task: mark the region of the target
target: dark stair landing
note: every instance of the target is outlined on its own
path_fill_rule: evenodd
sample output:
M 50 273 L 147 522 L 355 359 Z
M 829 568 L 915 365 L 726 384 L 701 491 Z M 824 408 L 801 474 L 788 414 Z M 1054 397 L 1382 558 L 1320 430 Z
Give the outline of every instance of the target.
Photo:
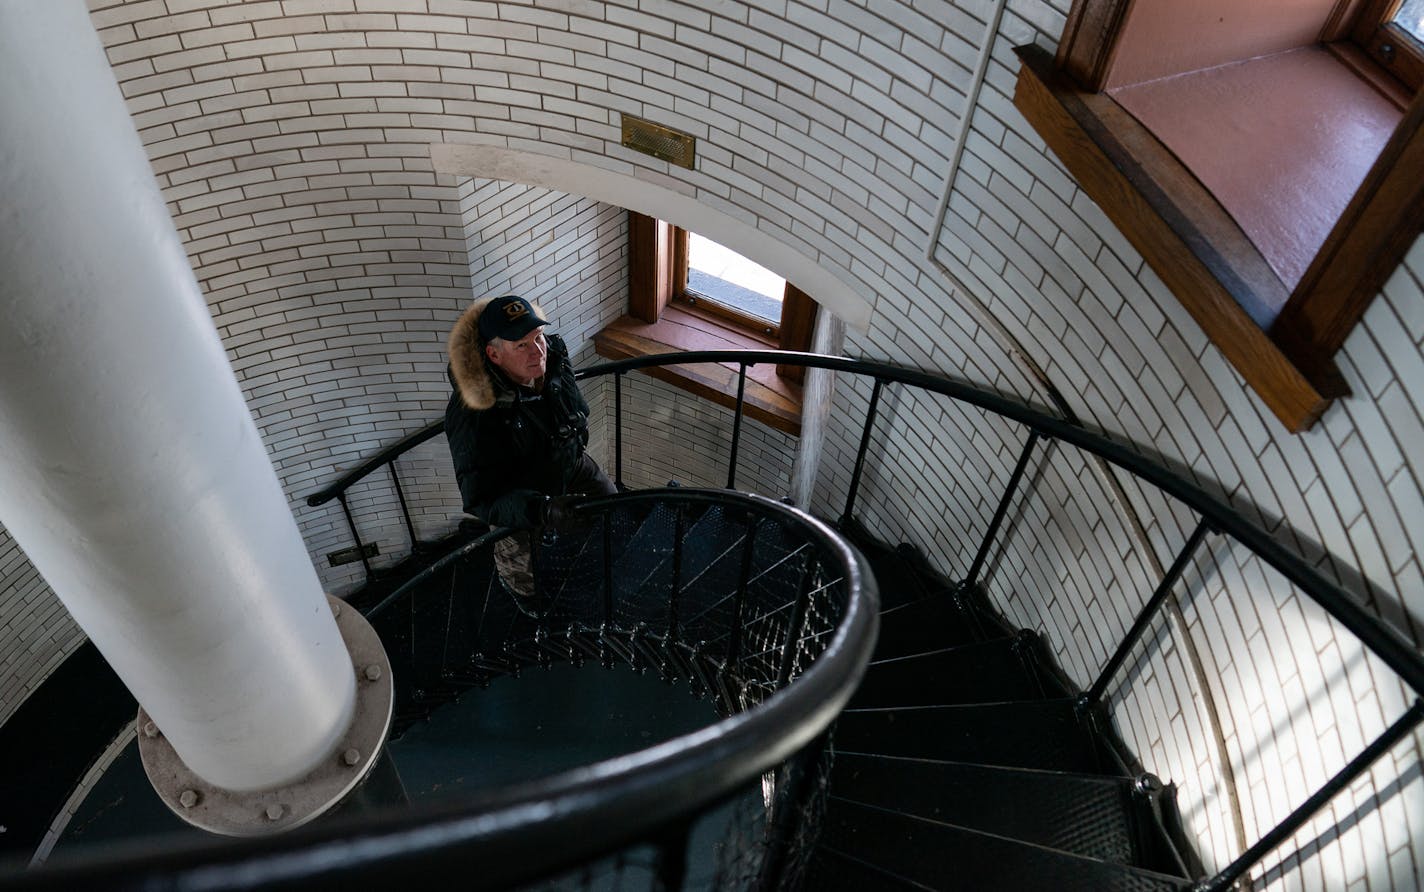
M 86 642 L 71 655 L 31 694 L 0 730 L 0 862 L 5 869 L 23 867 L 42 841 L 74 788 L 96 758 L 137 715 L 137 703 L 92 643 Z
M 86 641 L 54 670 L 0 729 L 0 864 L 5 869 L 22 869 L 33 855 L 76 786 L 94 762 L 137 715 L 137 702 L 92 643 Z M 380 569 L 371 581 L 348 598 L 348 602 L 361 609 L 369 609 L 440 557 L 486 531 L 482 525 L 465 526 L 438 542 L 422 543 L 418 550 L 391 567 Z
M 846 531 L 869 559 L 883 593 L 880 641 L 863 683 L 836 725 L 824 823 L 802 886 L 808 890 L 1038 890 L 1095 892 L 1185 890 L 1192 886 L 1176 846 L 1163 827 L 1163 810 L 1174 807 L 1157 785 L 1120 774 L 1125 761 L 1093 712 L 1083 713 L 1037 637 L 1031 631 L 1014 634 L 976 598 L 961 595 L 908 546 L 886 547 L 852 524 Z

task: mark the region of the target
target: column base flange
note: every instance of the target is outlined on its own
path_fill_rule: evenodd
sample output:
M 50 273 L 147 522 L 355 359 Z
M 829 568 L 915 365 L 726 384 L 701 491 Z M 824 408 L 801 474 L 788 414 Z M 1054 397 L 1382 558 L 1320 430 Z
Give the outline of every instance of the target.
M 281 787 L 257 792 L 237 792 L 214 786 L 190 771 L 141 706 L 137 721 L 139 751 L 145 771 L 163 802 L 185 821 L 201 829 L 225 836 L 251 837 L 278 833 L 303 825 L 334 807 L 363 781 L 378 757 L 391 725 L 393 702 L 391 667 L 379 637 L 360 612 L 327 595 L 356 674 L 356 704 L 351 724 L 326 758 L 307 775 Z

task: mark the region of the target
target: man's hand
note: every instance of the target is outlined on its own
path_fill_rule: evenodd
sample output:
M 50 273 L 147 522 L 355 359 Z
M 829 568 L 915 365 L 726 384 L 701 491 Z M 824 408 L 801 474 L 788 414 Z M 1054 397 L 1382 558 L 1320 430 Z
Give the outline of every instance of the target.
M 547 529 L 567 529 L 576 525 L 580 519 L 572 509 L 572 505 L 575 500 L 573 496 L 545 497 L 541 525 Z

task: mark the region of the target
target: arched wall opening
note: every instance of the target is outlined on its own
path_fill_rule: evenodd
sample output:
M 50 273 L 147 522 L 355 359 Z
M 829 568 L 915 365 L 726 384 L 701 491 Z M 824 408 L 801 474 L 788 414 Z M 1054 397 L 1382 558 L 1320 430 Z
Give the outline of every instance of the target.
M 590 163 L 564 158 L 541 151 L 481 145 L 437 143 L 430 147 L 432 164 L 437 173 L 521 183 L 585 197 L 661 219 L 707 237 L 772 270 L 814 296 L 821 305 L 852 326 L 863 331 L 869 326 L 873 302 L 829 272 L 816 258 L 808 257 L 756 226 L 681 191 Z

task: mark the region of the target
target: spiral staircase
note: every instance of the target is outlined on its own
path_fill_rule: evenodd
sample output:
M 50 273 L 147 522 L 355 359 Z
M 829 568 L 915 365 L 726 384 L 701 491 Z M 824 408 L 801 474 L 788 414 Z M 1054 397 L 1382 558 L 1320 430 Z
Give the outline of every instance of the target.
M 477 888 L 1226 890 L 1424 717 L 1419 703 L 1235 863 L 1207 878 L 1178 825 L 1173 790 L 1145 771 L 1115 737 L 1102 706 L 1104 688 L 1207 532 L 1232 536 L 1301 587 L 1418 691 L 1424 684 L 1424 661 L 1340 591 L 1222 504 L 1134 451 L 1027 407 L 921 372 L 800 354 L 803 364 L 874 376 L 875 385 L 845 512 L 831 525 L 770 500 L 726 491 L 671 489 L 624 493 L 579 504 L 574 522 L 536 547 L 537 598 L 510 595 L 495 575 L 489 549 L 506 531 L 466 531 L 377 578 L 351 598 L 382 635 L 397 681 L 394 745 L 480 698 L 493 683 L 565 664 L 592 672 L 617 667 L 659 678 L 710 704 L 718 721 L 649 748 L 485 793 L 424 805 L 400 802 L 400 784 L 369 784 L 363 799 L 336 816 L 285 836 L 239 843 L 134 844 L 99 856 L 23 871 L 29 825 L 0 838 L 10 859 L 0 889 L 145 888 L 377 888 L 445 883 Z M 1036 633 L 1006 626 L 975 581 L 1037 443 L 1045 438 L 1084 450 L 1137 476 L 1198 512 L 1202 520 L 1095 684 L 1085 692 L 1066 681 Z M 1030 434 L 966 579 L 944 579 L 910 546 L 879 542 L 855 521 L 854 502 L 880 392 L 891 383 L 928 389 L 1024 423 Z M 56 672 L 54 684 L 100 692 L 89 707 L 96 720 L 39 733 L 50 700 L 42 689 L 0 733 L 0 785 L 24 791 L 26 815 L 44 822 L 121 718 L 133 712 L 102 667 L 83 655 Z M 436 425 L 391 447 L 313 499 L 343 498 L 344 489 L 440 431 Z M 756 361 L 761 355 L 712 353 L 624 361 L 589 372 L 615 375 L 660 361 Z M 53 752 L 61 766 L 50 774 L 24 770 Z M 734 480 L 741 410 L 738 405 L 728 477 Z M 621 479 L 621 423 L 614 432 Z

